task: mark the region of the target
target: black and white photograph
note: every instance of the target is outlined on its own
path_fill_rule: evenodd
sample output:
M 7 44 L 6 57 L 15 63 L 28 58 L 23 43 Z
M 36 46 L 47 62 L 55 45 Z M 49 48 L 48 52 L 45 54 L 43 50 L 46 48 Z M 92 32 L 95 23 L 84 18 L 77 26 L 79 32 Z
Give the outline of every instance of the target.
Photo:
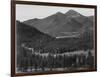
M 91 70 L 96 68 L 96 46 L 95 37 L 96 33 L 95 17 L 95 9 L 93 8 L 75 7 L 65 6 L 67 7 L 60 6 L 36 5 L 20 4 L 16 4 L 16 8 L 15 15 L 16 13 L 15 26 L 15 69 L 16 73 L 24 73 L 37 72 L 58 71 L 63 71 L 67 72 L 78 71 Z

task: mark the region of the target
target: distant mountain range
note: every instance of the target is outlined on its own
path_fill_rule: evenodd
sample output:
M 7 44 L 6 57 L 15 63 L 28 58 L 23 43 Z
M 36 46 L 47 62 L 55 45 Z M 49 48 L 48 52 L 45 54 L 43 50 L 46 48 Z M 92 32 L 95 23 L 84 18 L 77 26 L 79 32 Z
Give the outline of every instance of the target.
M 54 14 L 42 19 L 38 19 L 38 18 L 28 20 L 23 22 L 23 23 L 31 26 L 34 27 L 40 31 L 47 34 L 53 36 L 53 37 L 57 37 L 68 36 L 66 37 L 70 36 L 68 37 L 72 36 L 73 33 L 76 33 L 76 36 L 80 34 L 78 33 L 82 33 L 87 27 L 90 31 L 90 29 L 93 29 L 93 24 L 94 20 L 92 19 L 95 17 L 91 16 L 87 17 L 82 15 L 79 13 L 73 10 L 70 10 L 64 14 L 60 12 L 58 12 L 55 14 Z

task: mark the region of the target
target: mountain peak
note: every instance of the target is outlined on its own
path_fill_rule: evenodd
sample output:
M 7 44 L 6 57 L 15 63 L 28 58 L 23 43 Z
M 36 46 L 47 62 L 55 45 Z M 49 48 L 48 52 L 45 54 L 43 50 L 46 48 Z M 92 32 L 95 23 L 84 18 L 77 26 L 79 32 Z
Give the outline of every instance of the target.
M 55 14 L 64 14 L 62 12 L 58 12 Z
M 68 15 L 66 16 L 80 16 L 81 14 L 73 10 L 70 10 L 64 14 Z
M 65 17 L 65 14 L 61 12 L 58 12 L 54 14 L 54 16 L 61 17 Z

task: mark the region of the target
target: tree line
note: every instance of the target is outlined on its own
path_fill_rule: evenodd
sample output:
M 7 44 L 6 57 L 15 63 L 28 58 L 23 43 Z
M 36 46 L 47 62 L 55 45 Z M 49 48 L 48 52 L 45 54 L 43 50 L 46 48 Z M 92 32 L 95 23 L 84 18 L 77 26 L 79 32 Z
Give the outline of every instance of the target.
M 46 71 L 47 69 L 51 71 L 57 68 L 61 68 L 65 69 L 70 68 L 74 68 L 89 67 L 93 67 L 94 65 L 94 57 L 91 52 L 90 49 L 87 54 L 87 55 L 82 54 L 78 55 L 80 54 L 67 55 L 63 54 L 65 55 L 56 55 L 56 54 L 60 54 L 58 53 L 55 54 L 55 57 L 54 54 L 49 52 L 47 56 L 42 56 L 34 54 L 33 55 L 30 51 L 23 49 L 21 49 L 23 50 L 19 52 L 21 52 L 20 57 L 17 57 L 17 66 L 18 70 L 17 68 L 18 71 L 27 72 L 28 70 L 33 71 Z

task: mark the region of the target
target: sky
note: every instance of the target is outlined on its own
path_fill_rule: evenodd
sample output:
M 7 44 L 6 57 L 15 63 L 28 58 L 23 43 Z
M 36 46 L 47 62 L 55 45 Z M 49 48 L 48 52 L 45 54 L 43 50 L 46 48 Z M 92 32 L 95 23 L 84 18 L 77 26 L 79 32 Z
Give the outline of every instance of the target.
M 25 20 L 37 18 L 41 19 L 56 13 L 59 12 L 65 13 L 69 10 L 71 9 L 76 11 L 85 16 L 89 16 L 94 15 L 94 9 L 88 8 L 78 8 L 74 7 L 76 8 L 72 7 L 64 7 L 50 6 L 36 5 L 28 5 L 20 4 L 16 4 L 16 20 L 25 21 Z

